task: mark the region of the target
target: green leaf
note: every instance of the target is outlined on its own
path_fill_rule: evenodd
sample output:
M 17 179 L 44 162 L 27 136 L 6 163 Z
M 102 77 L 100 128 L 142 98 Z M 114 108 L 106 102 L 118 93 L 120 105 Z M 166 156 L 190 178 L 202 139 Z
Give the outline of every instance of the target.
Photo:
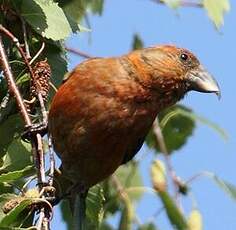
M 102 187 L 98 184 L 89 189 L 88 195 L 86 201 L 86 214 L 92 223 L 95 223 L 96 227 L 97 228 L 100 224 L 103 218 L 104 212 L 103 208 L 104 198 L 103 191 Z
M 21 11 L 22 15 L 26 20 L 34 29 L 35 31 L 39 33 L 43 36 L 54 40 L 59 40 L 64 39 L 69 36 L 72 31 L 69 23 L 63 11 L 58 5 L 58 4 L 54 2 L 51 0 L 46 1 L 44 0 L 24 0 L 22 4 Z
M 90 0 L 90 2 L 89 6 L 94 14 L 96 14 L 96 13 L 100 15 L 101 17 L 103 10 L 104 4 L 104 0 L 92 0 L 92 1 Z
M 181 4 L 181 0 L 160 0 L 163 2 L 169 7 L 173 9 L 177 9 Z
M 228 135 L 225 130 L 220 127 L 220 126 L 213 122 L 203 117 L 196 114 L 190 110 L 186 110 L 178 109 L 176 112 L 183 115 L 184 116 L 191 118 L 193 121 L 197 121 L 205 125 L 206 125 L 215 131 L 220 135 L 223 140 L 228 140 Z M 167 120 L 163 120 L 162 124 L 160 125 L 164 126 L 166 121 Z
M 103 189 L 100 185 L 96 185 L 90 189 L 88 193 L 88 195 L 86 199 L 86 229 L 90 230 L 97 229 L 101 229 L 99 228 L 98 228 L 102 220 L 104 211 L 103 208 L 104 198 L 103 193 Z M 63 201 L 60 206 L 61 207 L 62 215 L 64 221 L 67 225 L 67 229 L 72 229 L 72 218 L 71 211 L 69 208 L 69 203 L 64 200 Z
M 115 177 L 118 181 L 124 191 L 128 196 L 131 201 L 138 201 L 142 196 L 145 192 L 153 193 L 153 190 L 150 188 L 143 187 L 143 185 L 138 165 L 135 161 L 130 161 L 129 163 L 118 168 L 115 174 Z M 117 190 L 114 185 L 114 177 L 112 177 L 102 183 L 104 191 L 105 200 L 104 207 L 105 216 L 110 215 L 123 210 L 123 202 L 119 199 L 119 194 Z
M 173 226 L 178 230 L 187 230 L 187 223 L 185 218 L 180 211 L 173 200 L 167 192 L 158 192 L 159 197 L 160 197 L 163 204 L 165 208 L 168 218 Z
M 67 62 L 66 53 L 63 47 L 63 43 L 57 42 L 51 42 L 46 44 L 47 53 L 46 57 L 48 61 L 51 68 L 52 74 L 52 76 L 51 76 L 53 84 L 55 84 L 55 86 L 59 86 L 61 83 L 67 70 Z
M 234 200 L 236 200 L 236 186 L 222 179 L 221 179 L 215 175 L 213 174 L 209 174 L 210 178 L 212 178 L 214 182 Z
M 31 175 L 34 173 L 34 166 L 27 166 L 23 169 L 7 173 L 4 173 L 0 175 L 0 183 L 9 182 L 11 182 L 22 178 L 23 177 Z
M 145 224 L 139 227 L 138 230 L 158 230 L 158 229 L 155 225 L 154 223 L 149 223 Z
M 16 221 L 18 217 L 21 213 L 24 210 L 35 201 L 32 199 L 25 199 L 20 202 L 20 203 L 1 219 L 0 224 L 1 229 L 2 227 L 6 227 L 10 225 Z
M 78 0 L 74 0 L 64 6 L 63 9 L 66 13 L 68 13 L 73 20 L 77 23 L 79 23 L 84 15 L 86 11 L 86 9 L 87 3 L 84 1 Z
M 123 166 L 119 167 L 115 174 L 119 180 L 122 186 L 125 190 L 130 189 L 134 187 L 142 187 L 143 184 L 139 169 L 138 164 L 137 162 L 133 161 L 132 160 L 129 164 L 121 165 Z M 140 199 L 142 195 L 142 191 L 140 191 L 137 193 L 129 194 L 131 195 L 130 198 L 132 200 L 138 200 Z
M 6 153 L 8 146 L 12 141 L 14 137 L 18 133 L 22 130 L 23 126 L 22 121 L 19 115 L 17 114 L 7 117 L 9 118 L 0 124 L 0 132 L 1 136 L 0 141 L 0 157 L 1 157 Z
M 112 226 L 105 222 L 103 222 L 100 227 L 99 230 L 115 230 Z M 94 229 L 93 228 L 93 230 L 94 230 Z
M 3 159 L 3 163 L 1 167 L 0 168 L 0 173 L 3 172 L 8 172 L 12 171 L 19 170 L 26 167 L 27 166 L 32 164 L 32 157 L 31 150 L 31 146 L 30 144 L 23 141 L 19 138 L 18 139 L 14 139 L 12 143 L 9 146 L 7 150 L 7 152 Z
M 203 4 L 205 9 L 206 9 L 208 14 L 210 18 L 214 23 L 217 28 L 219 28 L 222 24 L 223 26 L 224 20 L 224 13 L 229 11 L 230 9 L 230 4 L 229 0 L 203 0 Z
M 80 23 L 82 19 L 85 15 L 86 14 L 86 10 L 88 3 L 88 2 L 80 0 L 73 0 L 63 6 L 63 10 L 68 20 L 73 31 L 73 32 L 80 31 L 81 31 L 81 28 Z
M 132 224 L 135 214 L 134 208 L 132 202 L 135 201 L 139 200 L 143 194 L 144 190 L 142 189 L 137 191 L 137 187 L 141 187 L 142 186 L 142 182 L 140 174 L 139 175 L 138 163 L 134 161 L 132 161 L 128 164 L 124 165 L 117 170 L 114 177 L 110 180 L 113 180 L 113 184 L 111 186 L 111 194 L 110 201 L 109 199 L 107 206 L 110 202 L 114 201 L 119 202 L 118 204 L 119 209 L 121 209 L 121 216 L 120 220 L 119 227 L 120 230 L 124 229 L 128 230 L 132 228 Z M 119 188 L 114 188 L 114 180 L 116 180 L 116 182 L 122 190 L 122 191 L 121 195 L 117 190 Z M 118 197 L 119 199 L 116 198 Z
M 110 180 L 109 179 L 105 181 L 102 184 L 103 187 L 105 200 L 104 205 L 104 216 L 112 215 L 121 210 L 121 205 L 118 199 L 117 198 L 117 193 L 113 187 Z
M 14 199 L 18 196 L 12 193 L 5 193 L 1 195 L 0 196 L 0 223 L 2 219 L 6 214 L 3 212 L 3 207 L 7 201 L 8 202 L 10 200 Z
M 180 105 L 175 105 L 165 110 L 159 114 L 160 125 L 162 129 L 162 132 L 168 152 L 171 153 L 175 150 L 177 150 L 184 146 L 189 137 L 192 136 L 195 127 L 195 123 L 193 119 L 187 116 L 182 114 L 180 111 L 188 112 L 192 111 L 190 109 L 184 106 Z M 148 135 L 146 139 L 146 142 L 149 147 L 153 148 L 159 152 L 160 150 L 155 137 L 153 130 L 151 130 Z
M 38 230 L 37 227 L 33 226 L 31 227 L 24 228 L 18 227 L 1 227 L 1 230 Z
M 38 190 L 35 188 L 31 189 L 30 189 L 23 195 L 25 196 L 12 194 L 10 193 L 1 195 L 0 198 L 0 229 L 2 229 L 6 228 L 10 226 L 14 229 L 18 229 L 17 226 L 24 227 L 30 227 L 28 228 L 21 228 L 24 229 L 34 229 L 36 228 L 31 228 L 34 217 L 31 207 L 32 208 L 33 203 L 35 205 L 39 203 L 47 203 L 47 205 L 51 205 L 44 199 L 40 199 Z
M 138 34 L 134 34 L 133 39 L 132 46 L 132 50 L 140 49 L 144 47 L 144 46 L 143 42 L 141 38 Z

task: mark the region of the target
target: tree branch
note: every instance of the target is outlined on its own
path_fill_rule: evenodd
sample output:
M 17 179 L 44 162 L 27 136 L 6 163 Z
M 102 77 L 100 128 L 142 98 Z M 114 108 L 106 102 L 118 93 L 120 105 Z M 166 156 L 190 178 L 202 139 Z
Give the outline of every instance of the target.
M 35 129 L 35 124 L 33 124 L 27 111 L 23 98 L 20 93 L 17 87 L 13 77 L 9 63 L 7 58 L 2 40 L 1 33 L 0 35 L 0 59 L 4 74 L 6 78 L 8 85 L 9 92 L 15 97 L 20 113 L 23 118 L 25 124 L 28 129 L 27 131 L 28 137 L 31 141 L 32 151 L 34 158 L 35 165 L 37 169 L 38 184 L 38 188 L 41 193 L 41 197 L 46 200 L 49 195 L 44 192 L 47 185 L 46 182 L 45 166 L 44 159 L 44 152 L 42 139 L 42 135 L 39 128 L 40 126 L 37 124 Z M 13 41 L 20 53 L 29 71 L 31 78 L 34 82 L 38 99 L 40 106 L 44 124 L 47 124 L 47 112 L 45 107 L 43 98 L 41 92 L 41 87 L 37 81 L 29 61 L 25 53 L 21 47 L 19 42 L 17 38 L 8 30 L 0 24 L 0 32 L 4 33 L 8 37 Z M 41 229 L 49 229 L 50 214 L 52 213 L 52 210 L 45 206 L 40 207 L 39 219 L 36 225 Z M 27 39 L 26 34 L 24 39 Z M 29 49 L 27 52 L 29 56 Z M 23 31 L 24 33 L 27 31 Z M 25 44 L 27 41 L 25 40 Z
M 17 104 L 17 105 L 26 125 L 30 127 L 32 126 L 32 123 L 30 118 L 27 112 L 27 110 L 22 97 L 17 87 L 12 74 L 10 66 L 7 59 L 3 44 L 1 34 L 0 36 L 0 57 L 1 63 L 8 85 L 10 92 L 15 97 Z

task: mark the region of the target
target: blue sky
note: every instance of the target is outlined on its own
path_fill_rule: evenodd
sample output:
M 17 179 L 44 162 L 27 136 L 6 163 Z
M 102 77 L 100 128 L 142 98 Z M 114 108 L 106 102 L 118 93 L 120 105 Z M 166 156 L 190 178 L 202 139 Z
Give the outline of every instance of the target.
M 220 101 L 213 95 L 209 95 L 191 92 L 181 103 L 191 107 L 196 113 L 206 117 L 226 130 L 229 136 L 229 141 L 223 141 L 216 132 L 202 124 L 198 124 L 193 136 L 188 142 L 186 146 L 172 156 L 173 165 L 177 173 L 181 178 L 186 179 L 198 172 L 204 170 L 213 172 L 222 178 L 236 185 L 235 173 L 236 154 L 235 149 L 236 145 L 235 124 L 235 104 L 234 104 L 236 88 L 236 80 L 234 68 L 236 64 L 236 35 L 235 28 L 236 14 L 235 9 L 236 5 L 235 0 L 231 2 L 231 11 L 225 16 L 225 25 L 221 28 L 220 32 L 216 31 L 204 10 L 193 8 L 184 8 L 174 11 L 164 6 L 156 4 L 148 0 L 110 0 L 105 2 L 105 8 L 102 17 L 96 16 L 89 16 L 92 28 L 92 33 L 81 33 L 68 39 L 67 45 L 81 50 L 96 56 L 114 56 L 123 54 L 130 51 L 133 33 L 139 33 L 146 46 L 158 44 L 173 44 L 190 49 L 196 54 L 203 64 L 215 77 L 218 81 L 222 92 L 222 97 Z M 204 230 L 221 229 L 236 230 L 236 202 L 232 200 L 226 195 L 208 179 L 202 178 L 192 184 L 192 189 L 204 219 Z M 139 217 L 143 223 L 160 206 L 160 201 L 151 195 L 145 195 L 141 202 L 137 207 Z M 146 185 L 150 185 L 149 177 L 149 165 L 152 157 L 147 157 L 141 166 L 143 179 Z M 156 220 L 160 229 L 169 230 L 173 229 L 166 220 L 164 212 Z M 82 60 L 78 56 L 70 55 L 69 64 L 70 70 Z M 63 224 L 59 219 L 59 215 L 56 211 L 55 215 L 54 226 L 59 224 L 63 230 Z M 189 212 L 191 207 L 188 198 L 184 203 L 185 212 Z M 140 151 L 146 151 L 145 147 Z

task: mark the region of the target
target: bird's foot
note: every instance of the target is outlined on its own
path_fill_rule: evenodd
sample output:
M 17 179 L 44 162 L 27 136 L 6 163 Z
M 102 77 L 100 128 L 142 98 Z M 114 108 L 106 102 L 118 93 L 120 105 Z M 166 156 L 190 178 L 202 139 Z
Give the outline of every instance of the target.
M 47 123 L 43 122 L 38 123 L 34 124 L 33 124 L 29 126 L 25 126 L 25 130 L 23 131 L 22 138 L 25 141 L 29 141 L 33 138 L 32 137 L 39 133 L 42 137 L 43 136 L 47 133 L 48 127 Z

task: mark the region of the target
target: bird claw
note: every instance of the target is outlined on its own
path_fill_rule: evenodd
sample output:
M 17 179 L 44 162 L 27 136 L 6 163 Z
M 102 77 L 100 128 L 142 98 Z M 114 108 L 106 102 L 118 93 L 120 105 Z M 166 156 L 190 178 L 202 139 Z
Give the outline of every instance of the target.
M 36 134 L 41 134 L 39 135 L 44 136 L 47 132 L 48 127 L 46 123 L 45 122 L 41 122 L 39 123 L 25 126 L 25 130 L 24 130 L 22 135 L 21 136 L 24 141 L 29 142 L 31 140 L 32 136 L 34 136 Z
M 48 183 L 42 183 L 44 187 L 42 189 L 40 192 L 40 196 L 44 195 L 49 202 L 52 202 L 56 199 L 55 196 L 56 189 L 52 186 L 48 185 Z

